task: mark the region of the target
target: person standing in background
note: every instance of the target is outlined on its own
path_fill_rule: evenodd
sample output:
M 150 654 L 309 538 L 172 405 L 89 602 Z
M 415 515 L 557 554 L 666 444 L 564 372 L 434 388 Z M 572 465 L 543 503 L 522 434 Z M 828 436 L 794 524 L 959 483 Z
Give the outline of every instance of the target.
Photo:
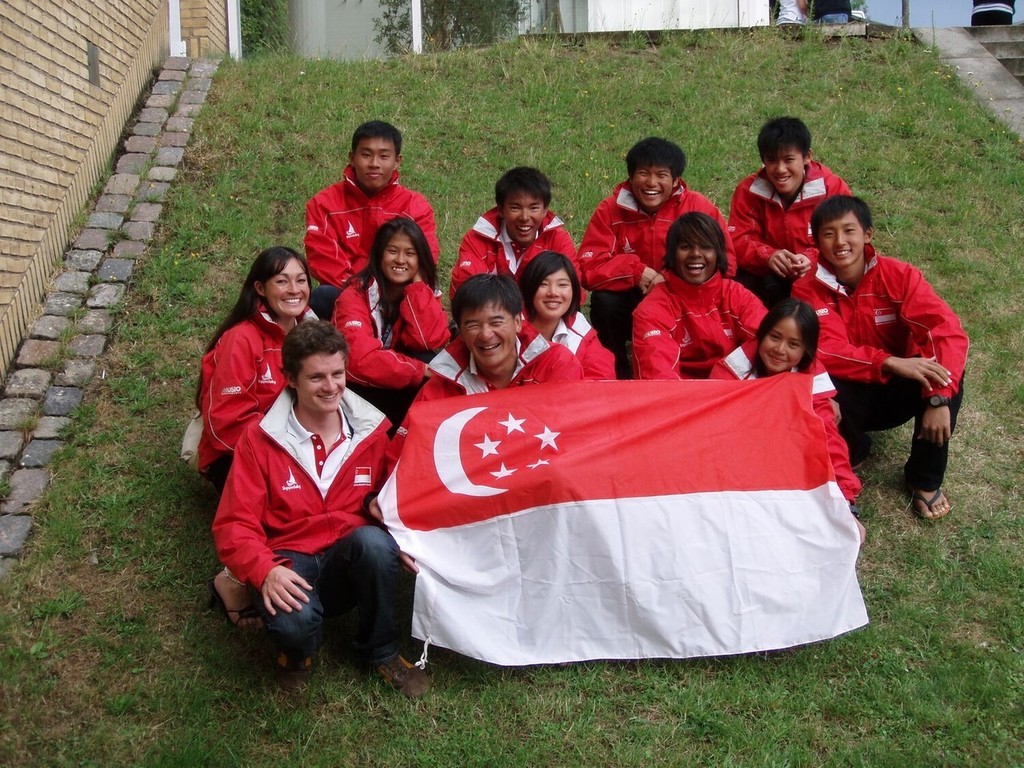
M 971 22 L 971 27 L 994 25 L 1010 25 L 1013 20 L 1015 0 L 1009 0 L 1009 2 L 990 2 L 986 0 L 973 0 L 973 8 Z

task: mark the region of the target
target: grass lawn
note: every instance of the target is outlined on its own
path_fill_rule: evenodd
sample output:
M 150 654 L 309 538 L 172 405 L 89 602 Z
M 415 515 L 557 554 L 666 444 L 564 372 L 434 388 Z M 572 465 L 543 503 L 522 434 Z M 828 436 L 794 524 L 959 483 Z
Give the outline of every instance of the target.
M 734 34 L 677 34 L 650 49 L 638 39 L 617 47 L 597 40 L 572 46 L 533 39 L 479 51 L 354 64 L 271 58 L 222 65 L 169 198 L 156 244 L 141 263 L 110 348 L 72 427 L 24 557 L 0 587 L 0 765 L 421 766 L 485 765 L 966 766 L 1024 764 L 1024 539 L 1021 532 L 1024 277 L 1022 200 L 1024 145 L 987 115 L 933 53 L 908 40 L 795 40 L 761 30 Z M 275 690 L 266 639 L 237 634 L 205 609 L 205 583 L 217 566 L 209 534 L 215 495 L 176 458 L 203 347 L 231 303 L 253 255 L 274 242 L 301 247 L 305 199 L 340 175 L 353 128 L 365 119 L 388 119 L 405 132 L 403 180 L 432 199 L 437 214 L 446 278 L 461 235 L 493 201 L 493 181 L 511 165 L 538 165 L 555 183 L 553 205 L 578 243 L 595 204 L 625 175 L 624 152 L 645 134 L 672 137 L 688 152 L 687 182 L 727 210 L 735 183 L 758 166 L 755 135 L 766 118 L 797 114 L 812 128 L 815 153 L 874 207 L 878 249 L 917 264 L 963 319 L 972 340 L 963 410 L 946 485 L 956 509 L 935 525 L 913 518 L 899 483 L 910 431 L 885 435 L 866 469 L 861 508 L 869 536 L 858 567 L 871 621 L 867 629 L 818 645 L 763 655 L 672 662 L 590 663 L 554 668 L 500 669 L 432 648 L 433 690 L 422 702 L 407 702 L 353 663 L 345 642 L 346 620 L 330 635 L 310 688 L 289 699 Z

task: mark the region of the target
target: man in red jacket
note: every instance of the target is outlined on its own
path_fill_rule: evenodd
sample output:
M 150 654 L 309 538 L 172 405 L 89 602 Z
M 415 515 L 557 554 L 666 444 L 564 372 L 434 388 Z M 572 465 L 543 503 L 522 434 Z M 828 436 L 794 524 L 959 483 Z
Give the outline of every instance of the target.
M 335 301 L 345 281 L 365 266 L 377 229 L 385 222 L 398 216 L 405 216 L 416 221 L 426 236 L 437 264 L 440 255 L 434 213 L 430 204 L 424 196 L 399 184 L 399 171 L 402 160 L 402 135 L 393 125 L 380 121 L 370 121 L 359 126 L 353 134 L 348 161 L 341 180 L 320 191 L 309 200 L 306 207 L 305 251 L 312 275 L 321 285 L 311 293 L 310 306 L 320 319 L 331 319 Z
M 828 196 L 851 193 L 846 183 L 829 169 L 812 158 L 810 131 L 802 121 L 794 117 L 779 117 L 766 122 L 758 134 L 757 143 L 763 167 L 743 180 L 736 188 L 731 202 L 729 225 L 738 260 L 737 280 L 757 295 L 769 308 L 790 294 L 792 282 L 813 271 L 818 256 L 810 230 L 810 220 L 815 207 Z
M 344 388 L 348 348 L 343 336 L 327 322 L 301 323 L 286 336 L 281 353 L 287 386 L 261 421 L 248 426 L 236 448 L 235 457 L 212 527 L 219 557 L 235 577 L 260 593 L 255 600 L 267 630 L 278 646 L 277 675 L 280 685 L 288 691 L 302 686 L 308 678 L 313 656 L 323 641 L 323 617 L 358 608 L 359 618 L 354 645 L 390 684 L 408 697 L 420 697 L 430 686 L 425 672 L 400 657 L 393 609 L 400 561 L 415 569 L 415 564 L 403 556 L 393 538 L 367 512 L 370 499 L 383 482 L 387 421 L 380 412 Z
M 849 447 L 851 464 L 855 467 L 867 458 L 872 444 L 867 431 L 889 429 L 914 419 L 914 435 L 904 474 L 915 512 L 923 518 L 939 519 L 952 509 L 942 487 L 948 459 L 948 444 L 954 430 L 963 395 L 963 381 L 969 341 L 958 317 L 913 266 L 876 253 L 870 243 L 873 232 L 870 208 L 859 198 L 841 195 L 822 201 L 811 218 L 811 227 L 821 255 L 817 270 L 794 283 L 793 294 L 813 305 L 820 320 L 819 358 L 834 381 L 841 412 L 840 430 Z
M 632 335 L 632 312 L 651 288 L 664 279 L 660 272 L 669 226 L 684 213 L 694 211 L 709 214 L 726 231 L 727 277 L 735 274 L 736 260 L 724 217 L 715 205 L 701 194 L 688 188 L 681 177 L 686 167 L 686 157 L 680 146 L 663 138 L 649 137 L 636 143 L 626 155 L 628 178 L 597 206 L 584 234 L 578 256 L 583 287 L 591 291 L 591 321 L 601 343 L 614 354 L 617 378 L 626 380 L 632 377 L 632 360 L 628 348 Z
M 550 250 L 565 255 L 578 270 L 575 245 L 562 220 L 549 209 L 552 195 L 550 180 L 539 170 L 529 167 L 514 167 L 501 176 L 495 186 L 495 207 L 484 213 L 464 236 L 453 268 L 449 291 L 450 298 L 468 278 L 475 274 L 509 274 L 516 276 L 540 253 Z

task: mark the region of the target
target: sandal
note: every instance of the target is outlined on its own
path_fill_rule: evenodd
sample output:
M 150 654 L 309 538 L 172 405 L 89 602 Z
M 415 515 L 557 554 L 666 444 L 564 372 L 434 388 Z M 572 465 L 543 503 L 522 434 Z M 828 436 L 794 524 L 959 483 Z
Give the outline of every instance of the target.
M 210 579 L 207 584 L 210 595 L 209 608 L 218 610 L 230 624 L 239 629 L 246 630 L 262 628 L 262 618 L 255 606 L 251 604 L 243 608 L 234 610 L 228 609 L 215 584 L 215 579 Z M 251 622 L 255 619 L 259 624 Z
M 915 514 L 922 519 L 931 520 L 935 520 L 940 519 L 952 511 L 952 504 L 949 504 L 949 508 L 944 513 L 938 514 L 933 514 L 933 508 L 939 501 L 944 499 L 949 503 L 947 498 L 940 487 L 928 498 L 922 492 L 911 489 L 911 506 Z M 927 508 L 929 514 L 922 513 L 918 504 L 919 502 Z

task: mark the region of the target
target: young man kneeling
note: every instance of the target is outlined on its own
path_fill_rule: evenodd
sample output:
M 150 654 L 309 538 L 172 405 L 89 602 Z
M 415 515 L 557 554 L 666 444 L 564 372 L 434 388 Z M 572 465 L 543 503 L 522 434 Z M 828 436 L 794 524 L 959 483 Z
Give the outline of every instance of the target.
M 249 426 L 241 437 L 212 528 L 219 557 L 235 577 L 259 592 L 256 601 L 267 630 L 278 646 L 277 677 L 283 689 L 296 690 L 308 680 L 313 656 L 323 641 L 323 618 L 356 608 L 360 616 L 353 646 L 400 692 L 415 699 L 430 688 L 426 674 L 400 656 L 393 610 L 400 563 L 416 569 L 389 534 L 368 513 L 368 501 L 383 482 L 388 423 L 381 413 L 344 387 L 348 350 L 344 336 L 327 322 L 307 322 L 289 332 L 281 349 L 287 386 L 262 420 Z

